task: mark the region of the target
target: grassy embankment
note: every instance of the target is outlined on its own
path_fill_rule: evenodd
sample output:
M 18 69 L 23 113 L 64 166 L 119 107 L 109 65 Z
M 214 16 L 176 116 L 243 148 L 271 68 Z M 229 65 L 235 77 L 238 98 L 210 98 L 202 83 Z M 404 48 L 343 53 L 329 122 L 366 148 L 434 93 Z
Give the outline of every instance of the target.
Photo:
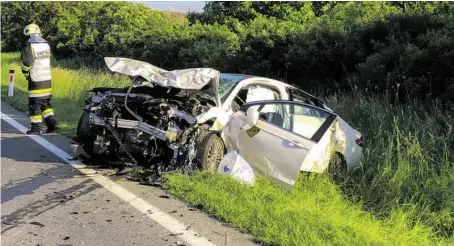
M 277 187 L 260 177 L 254 187 L 248 187 L 223 176 L 200 173 L 192 176 L 176 175 L 168 176 L 169 181 L 166 185 L 172 193 L 196 205 L 201 205 L 210 213 L 250 232 L 260 241 L 273 245 L 454 245 L 452 234 L 454 223 L 454 138 L 452 130 L 454 119 L 451 115 L 441 112 L 434 104 L 430 111 L 425 111 L 417 101 L 403 107 L 390 106 L 382 97 L 363 97 L 354 94 L 330 97 L 326 100 L 341 116 L 364 134 L 366 141 L 366 150 L 362 165 L 351 174 L 351 178 L 345 184 L 338 186 L 332 184 L 324 177 L 312 177 L 300 180 L 294 190 L 290 192 Z M 62 126 L 62 133 L 73 133 L 86 94 L 84 91 L 94 86 L 114 86 L 128 81 L 98 71 L 86 69 L 70 70 L 54 67 L 53 72 L 54 97 L 53 104 Z M 22 110 L 26 111 L 26 84 L 17 64 L 18 54 L 2 54 L 2 100 Z M 12 67 L 17 70 L 15 98 L 6 98 L 8 70 Z

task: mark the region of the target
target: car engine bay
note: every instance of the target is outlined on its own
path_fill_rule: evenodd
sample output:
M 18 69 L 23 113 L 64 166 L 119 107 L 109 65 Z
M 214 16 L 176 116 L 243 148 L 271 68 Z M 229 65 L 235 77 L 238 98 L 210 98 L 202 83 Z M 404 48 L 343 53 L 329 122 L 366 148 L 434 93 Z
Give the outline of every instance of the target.
M 84 151 L 90 158 L 92 163 L 101 163 L 122 168 L 129 166 L 139 166 L 152 171 L 157 178 L 162 172 L 172 170 L 181 170 L 189 172 L 203 168 L 198 158 L 196 146 L 202 143 L 205 136 L 216 133 L 208 131 L 213 120 L 199 124 L 196 117 L 208 111 L 211 107 L 215 106 L 215 102 L 201 90 L 195 93 L 173 88 L 141 86 L 133 88 L 95 88 L 90 91 L 96 94 L 88 99 L 77 128 L 77 136 L 73 139 L 76 143 L 80 144 Z

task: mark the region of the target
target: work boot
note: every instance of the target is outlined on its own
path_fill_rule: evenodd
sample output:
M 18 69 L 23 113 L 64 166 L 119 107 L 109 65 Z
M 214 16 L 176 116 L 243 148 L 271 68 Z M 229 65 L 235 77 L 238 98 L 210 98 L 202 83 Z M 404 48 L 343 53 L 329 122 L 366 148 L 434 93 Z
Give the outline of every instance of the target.
M 40 124 L 32 123 L 31 125 L 31 129 L 26 132 L 27 135 L 42 135 L 41 126 Z
M 54 116 L 52 115 L 47 117 L 44 120 L 47 127 L 46 134 L 49 133 L 55 132 L 58 128 L 57 122 Z

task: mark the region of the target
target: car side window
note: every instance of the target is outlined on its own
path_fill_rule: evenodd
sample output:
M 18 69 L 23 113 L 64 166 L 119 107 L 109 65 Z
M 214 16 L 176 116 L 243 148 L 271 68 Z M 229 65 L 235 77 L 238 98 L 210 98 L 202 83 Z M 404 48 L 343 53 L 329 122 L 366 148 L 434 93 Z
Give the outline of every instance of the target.
M 294 101 L 301 102 L 307 104 L 313 105 L 319 107 L 324 108 L 323 103 L 317 99 L 310 97 L 307 95 L 306 95 L 300 91 L 292 89 L 290 89 L 292 96 L 292 100 Z
M 237 94 L 233 100 L 232 101 L 231 105 L 233 112 L 235 112 L 239 110 L 244 103 L 246 103 L 247 91 L 248 93 L 247 89 L 241 89 Z
M 267 103 L 259 107 L 259 118 L 271 124 L 292 132 L 300 135 L 306 138 L 311 139 L 320 128 L 330 115 L 330 114 L 320 109 L 298 104 L 274 103 Z
M 279 104 L 269 103 L 270 104 L 265 104 L 260 107 L 259 114 L 259 118 L 274 125 L 279 127 L 284 128 L 284 120 L 286 115 L 283 109 L 283 105 Z
M 265 100 L 280 100 L 280 95 L 278 91 L 273 88 L 261 85 L 253 85 L 248 87 L 247 92 L 246 102 L 260 101 Z
M 279 92 L 275 89 L 260 85 L 252 85 L 245 88 L 242 88 L 236 95 L 232 102 L 232 110 L 235 112 L 240 109 L 242 105 L 248 102 L 258 101 L 265 100 L 278 100 L 281 98 Z
M 296 104 L 289 104 L 285 106 L 289 110 L 290 120 L 290 129 L 291 131 L 307 138 L 312 138 L 317 131 L 328 118 L 330 114 L 322 110 L 315 108 L 307 106 Z

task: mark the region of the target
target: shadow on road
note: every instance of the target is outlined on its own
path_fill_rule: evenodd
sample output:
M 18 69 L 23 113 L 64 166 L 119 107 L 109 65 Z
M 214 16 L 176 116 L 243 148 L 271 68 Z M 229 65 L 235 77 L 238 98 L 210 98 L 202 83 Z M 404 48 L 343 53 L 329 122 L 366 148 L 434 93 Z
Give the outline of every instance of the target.
M 1 221 L 2 225 L 2 234 L 7 231 L 27 222 L 28 219 L 32 218 L 63 204 L 68 201 L 88 193 L 102 187 L 91 180 L 87 178 L 78 171 L 70 166 L 28 137 L 24 136 L 9 134 L 2 134 L 1 147 L 2 170 L 1 203 L 2 208 L 9 205 L 8 214 L 2 211 Z M 61 188 L 62 182 L 66 184 L 65 180 L 71 180 L 78 183 L 70 188 L 65 189 Z M 26 203 L 14 203 L 13 200 L 24 196 L 29 198 Z M 77 179 L 78 176 L 83 177 L 83 179 Z M 16 204 L 20 206 L 13 207 Z
M 30 203 L 23 207 L 18 209 L 10 214 L 1 216 L 2 226 L 2 234 L 20 225 L 21 224 L 25 224 L 28 218 L 32 218 L 40 215 L 58 206 L 62 205 L 66 202 L 89 193 L 97 189 L 101 188 L 101 186 L 95 183 L 92 180 L 88 179 L 80 183 L 67 189 L 45 195 L 45 197 L 32 203 Z
M 2 159 L 9 159 L 13 160 L 17 162 L 28 162 L 51 163 L 55 164 L 55 163 L 67 165 L 63 161 L 56 157 L 50 152 L 34 142 L 34 141 L 27 136 L 18 134 L 13 137 L 2 137 L 1 143 L 1 155 Z M 33 152 L 33 154 L 29 153 Z
M 64 167 L 60 166 L 56 166 L 48 169 L 44 172 L 23 179 L 11 181 L 5 184 L 2 184 L 1 193 L 1 204 L 2 204 L 14 199 L 16 197 L 20 196 L 33 194 L 35 190 L 41 187 L 54 182 L 58 180 L 71 178 L 74 175 L 62 175 L 63 172 L 69 172 L 66 170 L 60 170 Z

